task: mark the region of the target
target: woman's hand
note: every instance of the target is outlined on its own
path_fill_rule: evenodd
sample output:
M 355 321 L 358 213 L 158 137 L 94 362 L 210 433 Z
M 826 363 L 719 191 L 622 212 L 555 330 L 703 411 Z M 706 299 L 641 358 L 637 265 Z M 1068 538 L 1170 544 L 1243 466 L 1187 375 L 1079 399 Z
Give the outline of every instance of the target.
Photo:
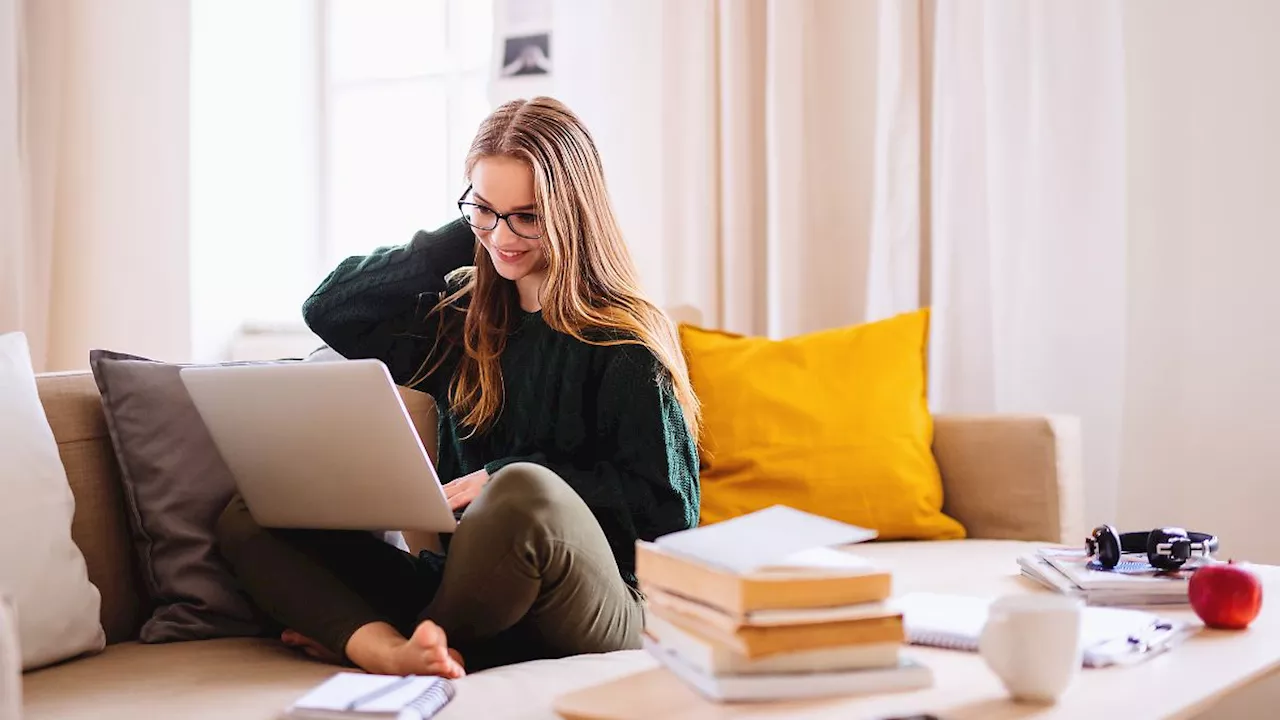
M 489 479 L 489 475 L 484 468 L 446 483 L 443 487 L 451 509 L 455 511 L 466 507 L 476 498 Z

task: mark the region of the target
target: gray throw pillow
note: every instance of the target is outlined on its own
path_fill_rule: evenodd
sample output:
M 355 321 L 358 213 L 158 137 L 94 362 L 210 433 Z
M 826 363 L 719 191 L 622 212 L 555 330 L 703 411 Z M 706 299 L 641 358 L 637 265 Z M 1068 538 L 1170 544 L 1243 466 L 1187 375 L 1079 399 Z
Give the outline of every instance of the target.
M 234 481 L 179 377 L 181 366 L 103 350 L 90 352 L 90 365 L 100 393 L 110 436 L 122 471 L 122 485 L 142 575 L 156 607 L 141 629 L 141 642 L 149 643 L 259 635 L 265 630 L 264 619 L 243 592 L 216 547 L 214 529 L 217 518 L 235 491 Z

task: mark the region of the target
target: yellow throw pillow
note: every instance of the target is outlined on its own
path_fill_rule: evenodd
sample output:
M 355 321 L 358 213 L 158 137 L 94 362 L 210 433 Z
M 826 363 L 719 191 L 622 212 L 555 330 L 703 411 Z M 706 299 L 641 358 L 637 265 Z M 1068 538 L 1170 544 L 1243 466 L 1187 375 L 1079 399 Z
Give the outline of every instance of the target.
M 813 333 L 779 341 L 681 325 L 681 337 L 695 390 L 703 403 L 704 419 L 701 482 L 701 523 L 711 524 L 780 503 L 878 531 L 881 539 L 948 539 L 965 537 L 964 527 L 941 511 L 943 496 L 940 476 L 932 450 L 933 420 L 926 403 L 926 352 L 929 314 L 926 309 L 871 323 Z

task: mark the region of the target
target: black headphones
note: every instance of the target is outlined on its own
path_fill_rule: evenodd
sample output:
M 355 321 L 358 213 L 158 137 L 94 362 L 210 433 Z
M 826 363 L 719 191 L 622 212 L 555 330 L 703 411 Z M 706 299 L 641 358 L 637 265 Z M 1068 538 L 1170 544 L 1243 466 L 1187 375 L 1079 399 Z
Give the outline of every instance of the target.
M 1217 537 L 1208 533 L 1190 532 L 1178 527 L 1165 527 L 1146 532 L 1134 532 L 1118 533 L 1111 525 L 1102 525 L 1095 528 L 1085 542 L 1087 557 L 1094 558 L 1103 569 L 1113 569 L 1119 564 L 1122 555 L 1128 553 L 1146 553 L 1148 562 L 1157 569 L 1169 571 L 1178 570 L 1193 557 L 1207 557 L 1218 551 L 1219 541 Z

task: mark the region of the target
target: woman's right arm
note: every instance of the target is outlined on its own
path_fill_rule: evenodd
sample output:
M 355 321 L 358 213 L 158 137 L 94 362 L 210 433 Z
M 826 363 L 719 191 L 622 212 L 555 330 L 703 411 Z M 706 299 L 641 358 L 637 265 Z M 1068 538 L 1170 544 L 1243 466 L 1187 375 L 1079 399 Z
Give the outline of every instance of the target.
M 408 244 L 380 248 L 367 255 L 350 257 L 340 263 L 303 304 L 303 316 L 306 323 L 328 346 L 345 358 L 374 358 L 384 361 L 397 384 L 405 384 L 419 371 L 435 342 L 436 322 L 425 322 L 425 316 L 446 289 L 445 275 L 455 270 L 474 263 L 475 235 L 464 221 L 457 220 L 432 232 L 419 231 Z

